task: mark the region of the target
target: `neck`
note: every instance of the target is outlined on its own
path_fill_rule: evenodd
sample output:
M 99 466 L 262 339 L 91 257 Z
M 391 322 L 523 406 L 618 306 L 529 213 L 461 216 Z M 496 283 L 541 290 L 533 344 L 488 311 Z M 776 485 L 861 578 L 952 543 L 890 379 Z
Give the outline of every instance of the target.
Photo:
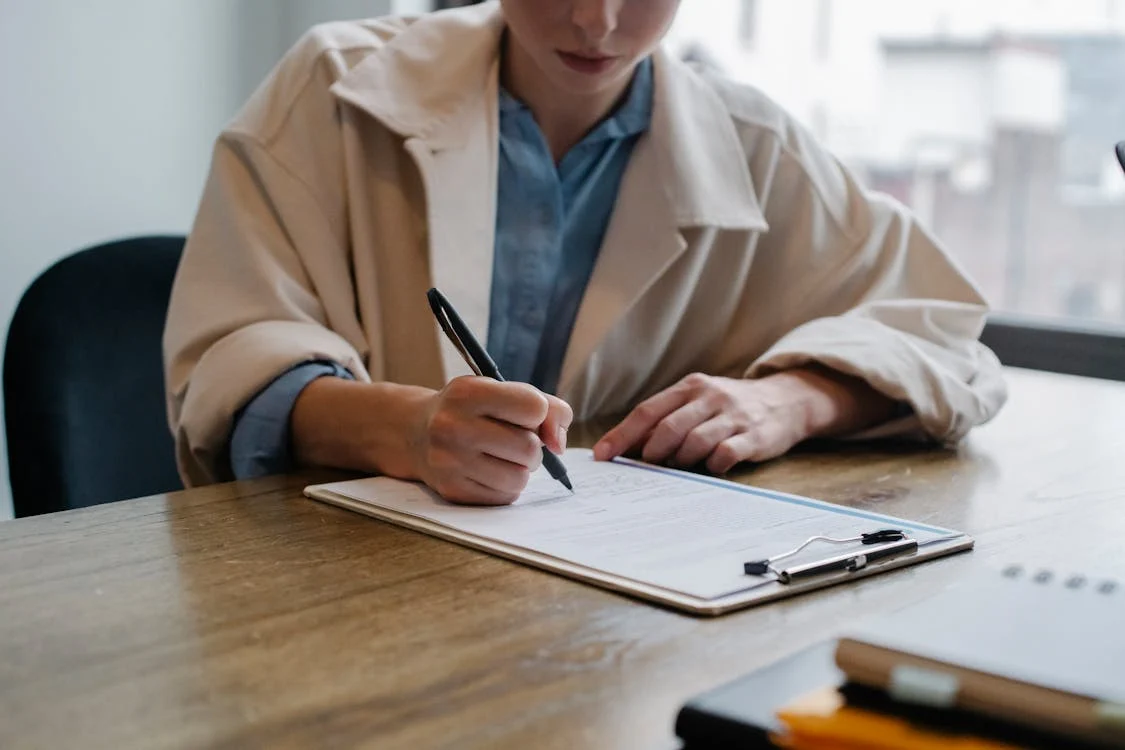
M 502 69 L 501 74 L 504 87 L 531 110 L 547 142 L 556 163 L 591 130 L 611 113 L 629 86 L 632 76 L 625 76 L 613 86 L 594 94 L 580 95 L 560 91 L 547 81 L 532 58 L 507 34 L 505 38 Z

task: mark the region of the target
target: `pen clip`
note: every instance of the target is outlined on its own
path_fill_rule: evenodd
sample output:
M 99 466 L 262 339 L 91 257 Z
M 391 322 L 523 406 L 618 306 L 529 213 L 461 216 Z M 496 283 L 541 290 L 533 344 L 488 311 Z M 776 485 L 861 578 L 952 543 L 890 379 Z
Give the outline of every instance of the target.
M 482 376 L 483 374 L 480 368 L 470 355 L 463 342 L 451 325 L 445 310 L 435 306 L 434 311 L 440 325 L 447 337 L 458 351 L 465 361 L 477 376 Z
M 428 302 L 443 331 L 476 376 L 489 377 L 500 381 L 504 380 L 485 349 L 478 343 L 451 304 L 438 289 L 432 288 L 427 293 Z

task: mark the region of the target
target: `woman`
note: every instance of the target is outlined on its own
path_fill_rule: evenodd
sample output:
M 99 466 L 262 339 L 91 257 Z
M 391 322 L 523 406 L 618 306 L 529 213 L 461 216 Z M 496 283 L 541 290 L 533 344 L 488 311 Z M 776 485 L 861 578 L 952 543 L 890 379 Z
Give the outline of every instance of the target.
M 331 466 L 424 481 L 452 501 L 481 504 L 511 503 L 540 463 L 542 446 L 561 452 L 572 419 L 628 414 L 594 449 L 602 461 L 632 450 L 649 460 L 725 472 L 741 461 L 773 459 L 809 437 L 918 436 L 951 444 L 994 414 L 1005 399 L 998 363 L 977 341 L 986 311 L 982 297 L 903 207 L 865 190 L 782 111 L 753 89 L 695 72 L 658 49 L 679 0 L 504 0 L 422 17 L 329 25 L 315 29 L 287 56 L 217 143 L 210 177 L 173 292 L 165 343 L 169 406 L 182 473 L 189 484 L 284 471 L 299 465 Z M 493 355 L 510 383 L 472 378 L 430 315 L 425 293 L 433 285 L 444 291 Z

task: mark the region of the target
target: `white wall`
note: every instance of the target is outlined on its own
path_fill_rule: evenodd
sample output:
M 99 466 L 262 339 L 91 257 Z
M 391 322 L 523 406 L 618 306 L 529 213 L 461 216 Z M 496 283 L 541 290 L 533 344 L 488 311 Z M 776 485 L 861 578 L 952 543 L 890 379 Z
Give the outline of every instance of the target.
M 278 57 L 309 24 L 333 18 L 369 16 L 389 12 L 391 0 L 51 0 L 0 0 L 0 333 L 5 333 L 20 295 L 34 277 L 58 259 L 81 247 L 132 234 L 186 232 L 193 216 L 216 134 Z M 0 519 L 11 516 L 4 436 L 0 430 Z M 425 0 L 403 0 L 397 7 L 403 10 L 425 9 Z

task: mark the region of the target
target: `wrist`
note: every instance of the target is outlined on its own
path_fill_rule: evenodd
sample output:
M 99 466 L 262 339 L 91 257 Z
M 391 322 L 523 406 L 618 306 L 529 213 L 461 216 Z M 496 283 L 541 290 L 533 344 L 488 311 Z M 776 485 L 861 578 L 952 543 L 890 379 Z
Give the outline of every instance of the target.
M 294 456 L 301 465 L 345 469 L 411 480 L 420 479 L 413 448 L 414 438 L 435 392 L 429 389 L 390 383 L 364 383 L 332 378 L 321 378 L 308 386 L 295 403 L 291 418 L 291 431 Z
M 778 373 L 774 376 L 788 380 L 797 393 L 800 415 L 807 438 L 821 438 L 836 437 L 861 430 L 891 419 L 895 412 L 895 402 L 874 389 L 863 380 L 822 367 L 814 365 Z

